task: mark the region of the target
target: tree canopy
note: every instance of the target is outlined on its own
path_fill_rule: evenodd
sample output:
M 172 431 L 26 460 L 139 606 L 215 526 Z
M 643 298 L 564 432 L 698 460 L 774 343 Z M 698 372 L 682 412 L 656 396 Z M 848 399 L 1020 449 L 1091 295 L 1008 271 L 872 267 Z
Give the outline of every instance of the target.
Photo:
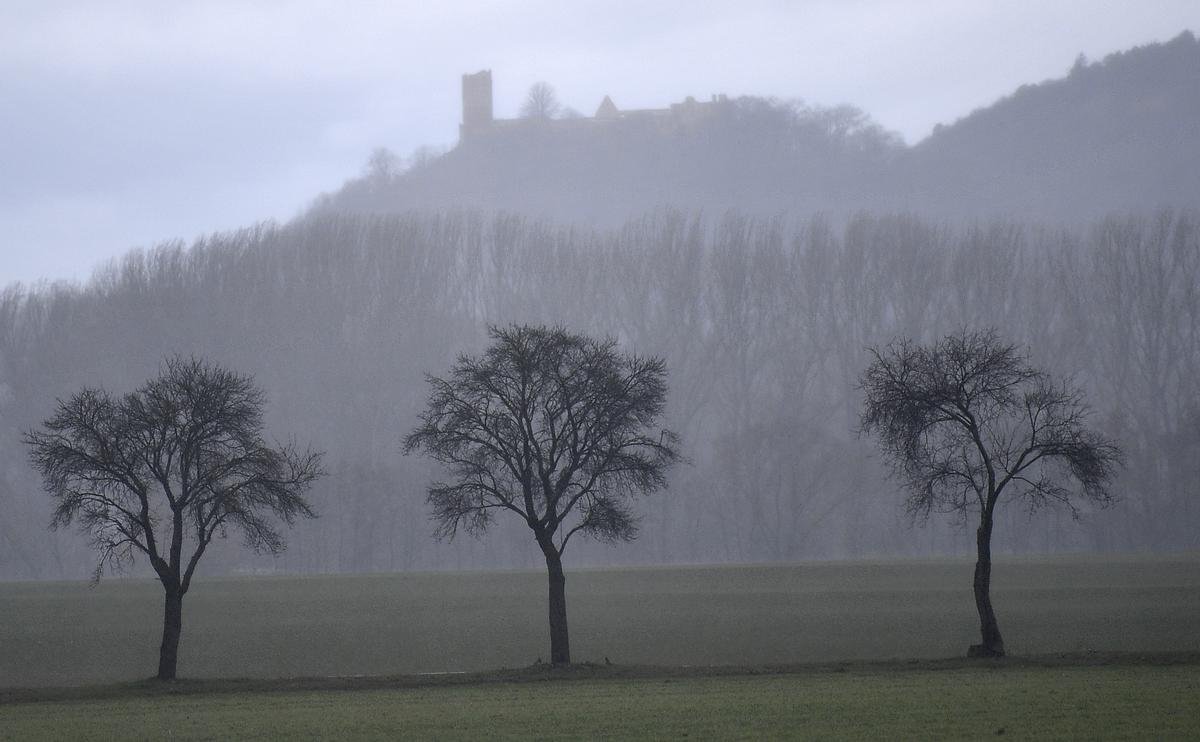
M 556 117 L 560 112 L 562 107 L 558 99 L 555 89 L 546 82 L 536 82 L 530 88 L 520 108 L 520 117 L 525 118 L 548 120 Z
M 994 330 L 963 331 L 932 345 L 919 345 L 906 338 L 871 352 L 874 360 L 860 379 L 867 396 L 860 424 L 865 433 L 876 434 L 890 464 L 909 492 L 907 507 L 912 514 L 976 509 L 989 513 L 1001 497 L 1024 501 L 1031 508 L 1058 502 L 1076 513 L 1078 497 L 1104 506 L 1114 499 L 1109 486 L 1121 459 L 1118 446 L 1086 425 L 1090 411 L 1078 389 L 1068 380 L 1057 380 L 1034 366 L 1017 346 L 1003 342 Z
M 516 326 L 488 330 L 494 343 L 481 357 L 460 356 L 448 378 L 428 377 L 433 391 L 419 427 L 405 440 L 405 451 L 423 450 L 450 468 L 454 481 L 434 484 L 428 495 L 440 536 L 452 536 L 461 526 L 474 535 L 484 532 L 498 510 L 509 510 L 549 534 L 557 534 L 559 554 L 577 531 L 607 542 L 634 539 L 638 527 L 628 501 L 633 494 L 651 492 L 666 486 L 666 470 L 678 459 L 676 434 L 656 426 L 666 402 L 666 367 L 662 360 L 619 354 L 613 340 L 598 341 L 555 328 Z

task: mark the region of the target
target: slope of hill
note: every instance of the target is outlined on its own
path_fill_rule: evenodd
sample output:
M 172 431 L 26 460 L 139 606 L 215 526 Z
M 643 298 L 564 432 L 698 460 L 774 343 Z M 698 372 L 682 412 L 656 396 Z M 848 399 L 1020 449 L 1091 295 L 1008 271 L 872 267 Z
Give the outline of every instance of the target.
M 856 108 L 821 109 L 773 100 L 745 98 L 714 103 L 711 114 L 684 127 L 654 126 L 643 120 L 532 121 L 499 129 L 398 175 L 380 172 L 350 182 L 337 193 L 319 199 L 315 210 L 390 212 L 429 207 L 466 207 L 505 210 L 560 220 L 615 224 L 660 205 L 721 211 L 731 208 L 764 215 L 784 211 L 845 215 L 860 210 L 912 210 L 944 218 L 1031 217 L 1040 221 L 1084 223 L 1110 212 L 1196 205 L 1200 198 L 1200 45 L 1188 31 L 1169 42 L 1139 47 L 1088 65 L 1081 58 L 1067 77 L 1021 88 L 1011 95 L 946 127 L 910 149 Z
M 1200 197 L 1200 42 L 1188 31 L 1167 43 L 1148 45 L 1108 56 L 1101 63 L 1087 64 L 1081 57 L 1067 77 L 1021 88 L 1011 95 L 948 126 L 940 128 L 906 154 L 903 166 L 913 180 L 916 207 L 939 214 L 993 212 L 1032 214 L 1044 220 L 1079 220 L 1114 210 L 1149 208 L 1161 205 L 1195 205 Z

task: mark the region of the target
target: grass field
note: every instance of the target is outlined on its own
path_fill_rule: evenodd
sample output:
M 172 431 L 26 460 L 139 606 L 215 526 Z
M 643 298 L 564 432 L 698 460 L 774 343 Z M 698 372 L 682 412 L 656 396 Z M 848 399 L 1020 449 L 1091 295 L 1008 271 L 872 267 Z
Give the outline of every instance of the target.
M 337 689 L 246 687 L 205 683 L 168 690 L 143 684 L 103 689 L 101 696 L 9 702 L 0 707 L 0 739 L 304 739 L 661 738 L 980 739 L 1004 735 L 1019 739 L 1186 739 L 1200 736 L 1200 654 L 1181 665 L 1151 665 L 1127 660 L 1113 664 L 947 663 L 863 665 L 840 668 L 796 668 L 786 672 L 747 674 L 680 674 L 678 669 L 663 676 L 625 677 L 608 667 L 565 672 L 544 669 L 506 678 L 479 678 L 467 683 L 388 687 L 383 679 L 353 690 L 353 683 Z
M 756 665 L 959 656 L 977 636 L 969 560 L 821 563 L 784 566 L 667 568 L 568 571 L 568 603 L 574 660 L 627 665 Z M 198 580 L 185 602 L 179 676 L 201 678 L 270 678 L 473 671 L 526 666 L 547 654 L 544 575 L 520 572 L 252 578 Z M 1200 555 L 999 560 L 994 571 L 994 601 L 1010 653 L 1020 655 L 1098 651 L 1200 651 Z M 81 583 L 0 583 L 0 688 L 96 684 L 149 677 L 156 669 L 162 594 L 157 582 L 109 579 L 93 589 Z
M 167 685 L 139 680 L 154 672 L 161 615 L 161 590 L 151 581 L 113 580 L 94 588 L 75 583 L 0 584 L 0 739 L 509 738 L 569 737 L 840 738 L 1195 738 L 1200 736 L 1200 556 L 1003 559 L 995 567 L 994 599 L 1012 657 L 1001 662 L 934 659 L 960 656 L 977 635 L 968 560 L 575 571 L 567 577 L 574 659 L 597 663 L 557 669 L 531 663 L 546 653 L 545 581 L 541 573 L 473 573 L 198 580 L 186 602 L 180 674 L 189 680 Z

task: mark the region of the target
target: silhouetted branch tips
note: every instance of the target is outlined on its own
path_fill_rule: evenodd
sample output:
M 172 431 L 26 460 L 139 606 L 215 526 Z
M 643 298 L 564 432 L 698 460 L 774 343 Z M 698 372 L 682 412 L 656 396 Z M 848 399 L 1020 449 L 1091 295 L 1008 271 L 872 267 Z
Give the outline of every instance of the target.
M 665 487 L 667 469 L 679 458 L 677 434 L 655 426 L 666 405 L 665 363 L 658 359 L 619 354 L 614 340 L 595 340 L 571 334 L 562 328 L 489 326 L 492 344 L 481 357 L 460 356 L 447 378 L 426 377 L 432 391 L 420 425 L 403 440 L 405 453 L 422 451 L 449 467 L 456 481 L 430 487 L 429 502 L 441 537 L 451 537 L 461 528 L 477 536 L 493 521 L 491 510 L 508 508 L 524 518 L 532 517 L 552 530 L 577 514 L 581 518 L 570 526 L 606 541 L 631 539 L 637 530 L 618 503 L 619 499 Z
M 553 87 L 545 82 L 536 82 L 530 88 L 520 108 L 520 116 L 527 119 L 546 120 L 556 118 L 562 111 L 562 107 L 558 99 L 557 94 Z

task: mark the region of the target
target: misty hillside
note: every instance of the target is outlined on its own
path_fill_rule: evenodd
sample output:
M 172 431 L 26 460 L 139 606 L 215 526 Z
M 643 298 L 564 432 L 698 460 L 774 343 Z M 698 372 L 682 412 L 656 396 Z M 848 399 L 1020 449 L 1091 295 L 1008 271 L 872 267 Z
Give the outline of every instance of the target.
M 317 203 L 316 209 L 386 212 L 422 208 L 462 207 L 507 210 L 560 220 L 615 224 L 654 207 L 665 206 L 771 214 L 783 211 L 848 215 L 858 210 L 910 210 L 952 219 L 1005 217 L 1080 224 L 1114 211 L 1197 205 L 1200 201 L 1200 45 L 1188 31 L 1169 42 L 1139 47 L 1090 64 L 1080 59 L 1065 78 L 1024 86 L 1011 95 L 948 126 L 941 126 L 927 139 L 909 148 L 866 114 L 848 105 L 827 110 L 798 103 L 745 97 L 692 104 L 697 113 L 664 122 L 647 117 L 508 121 L 438 157 L 424 156 L 408 170 L 380 165 Z
M 1200 200 L 1200 43 L 1189 31 L 1164 44 L 1154 44 L 1107 56 L 1102 62 L 1089 64 L 1080 57 L 1067 77 L 1022 87 L 1011 95 L 948 126 L 938 127 L 930 137 L 913 148 L 905 162 L 917 187 L 917 203 L 923 210 L 940 214 L 977 213 L 990 209 L 1052 220 L 1170 204 L 1195 205 Z
M 844 211 L 870 206 L 882 196 L 881 184 L 889 177 L 889 163 L 902 152 L 897 138 L 885 132 L 860 111 L 852 108 L 822 109 L 753 98 L 716 100 L 695 120 L 661 122 L 638 117 L 602 122 L 585 119 L 517 121 L 463 142 L 449 152 L 396 175 L 377 169 L 317 203 L 316 210 L 388 212 L 419 208 L 473 208 L 519 212 L 540 218 L 614 225 L 633 215 L 667 205 L 721 212 L 733 207 L 768 214 L 799 207 Z

